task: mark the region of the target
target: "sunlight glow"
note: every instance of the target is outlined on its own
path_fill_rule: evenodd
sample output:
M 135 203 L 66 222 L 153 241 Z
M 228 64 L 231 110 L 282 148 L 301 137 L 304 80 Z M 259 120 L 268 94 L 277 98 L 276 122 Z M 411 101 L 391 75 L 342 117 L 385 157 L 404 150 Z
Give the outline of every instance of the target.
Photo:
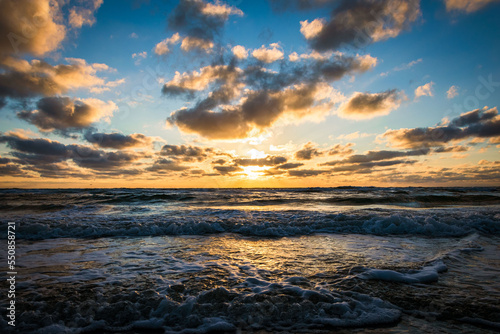
M 242 176 L 243 174 L 246 178 L 254 180 L 259 178 L 260 177 L 264 176 L 264 171 L 269 169 L 271 167 L 265 166 L 262 167 L 258 166 L 246 166 L 248 167 L 243 167 L 244 170 Z

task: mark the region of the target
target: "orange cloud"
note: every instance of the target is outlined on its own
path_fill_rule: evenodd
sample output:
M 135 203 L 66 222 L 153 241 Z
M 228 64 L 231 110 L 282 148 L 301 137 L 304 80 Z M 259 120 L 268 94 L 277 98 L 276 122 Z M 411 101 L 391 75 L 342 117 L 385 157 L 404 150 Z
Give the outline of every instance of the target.
M 59 15 L 59 8 L 57 2 L 46 0 L 2 0 L 0 4 L 0 56 L 28 53 L 37 56 L 42 56 L 58 48 L 66 35 L 66 27 L 60 22 Z

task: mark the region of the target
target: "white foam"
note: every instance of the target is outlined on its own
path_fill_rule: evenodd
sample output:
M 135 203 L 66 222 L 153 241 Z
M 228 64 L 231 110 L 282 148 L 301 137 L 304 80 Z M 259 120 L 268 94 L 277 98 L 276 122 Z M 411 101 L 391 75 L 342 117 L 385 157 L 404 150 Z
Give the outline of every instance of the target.
M 432 264 L 424 267 L 420 270 L 413 270 L 403 273 L 392 270 L 374 269 L 370 269 L 366 271 L 359 275 L 360 278 L 365 279 L 370 279 L 394 282 L 408 283 L 412 284 L 417 283 L 430 283 L 438 281 L 439 273 L 445 272 L 447 269 L 446 265 L 441 261 L 437 261 Z

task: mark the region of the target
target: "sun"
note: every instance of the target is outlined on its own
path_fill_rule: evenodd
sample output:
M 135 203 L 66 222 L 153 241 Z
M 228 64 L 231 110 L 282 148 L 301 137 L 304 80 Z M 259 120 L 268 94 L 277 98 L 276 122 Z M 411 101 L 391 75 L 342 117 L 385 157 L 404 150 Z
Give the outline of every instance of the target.
M 243 167 L 243 171 L 242 175 L 243 175 L 247 178 L 253 180 L 257 179 L 264 175 L 264 171 L 265 171 L 271 167 L 265 166 L 261 166 L 263 167 L 257 166 L 245 166 L 247 167 Z

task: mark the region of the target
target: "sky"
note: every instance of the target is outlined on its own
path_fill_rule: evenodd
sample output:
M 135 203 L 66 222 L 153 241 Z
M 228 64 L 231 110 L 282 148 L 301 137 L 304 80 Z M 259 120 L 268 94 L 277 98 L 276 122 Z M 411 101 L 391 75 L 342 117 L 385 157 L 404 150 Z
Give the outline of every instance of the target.
M 0 0 L 0 187 L 39 188 L 128 187 L 257 187 L 416 186 L 500 186 L 500 179 L 500 35 L 500 0 L 234 0 L 220 1 L 198 0 Z

